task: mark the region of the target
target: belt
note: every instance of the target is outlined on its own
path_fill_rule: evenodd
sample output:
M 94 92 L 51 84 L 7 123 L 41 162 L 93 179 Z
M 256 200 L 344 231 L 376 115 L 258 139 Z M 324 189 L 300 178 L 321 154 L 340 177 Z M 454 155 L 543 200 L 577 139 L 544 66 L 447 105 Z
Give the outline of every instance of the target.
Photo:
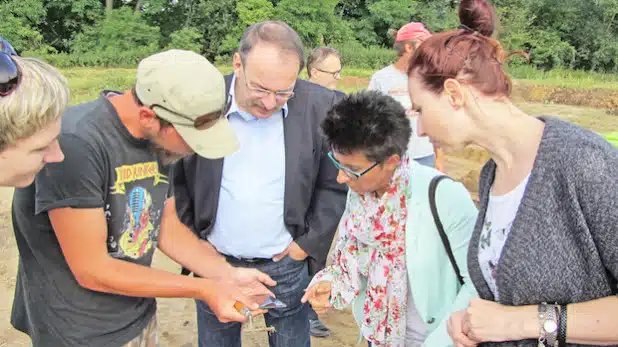
M 268 263 L 273 261 L 272 258 L 241 258 L 229 255 L 223 254 L 226 258 L 227 259 L 232 262 L 241 262 L 253 264 L 257 265 L 260 264 Z

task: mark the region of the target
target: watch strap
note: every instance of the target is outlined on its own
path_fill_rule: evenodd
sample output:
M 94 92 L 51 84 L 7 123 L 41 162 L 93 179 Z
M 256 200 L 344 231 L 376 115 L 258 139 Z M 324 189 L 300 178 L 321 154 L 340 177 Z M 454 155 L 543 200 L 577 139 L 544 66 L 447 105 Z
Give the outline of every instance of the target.
M 540 328 L 540 333 L 538 341 L 539 342 L 539 346 L 558 347 L 558 333 L 559 305 L 549 304 L 543 302 L 538 307 L 539 322 Z
M 558 346 L 561 347 L 565 347 L 566 345 L 567 320 L 567 305 L 560 305 L 559 327 L 558 332 Z

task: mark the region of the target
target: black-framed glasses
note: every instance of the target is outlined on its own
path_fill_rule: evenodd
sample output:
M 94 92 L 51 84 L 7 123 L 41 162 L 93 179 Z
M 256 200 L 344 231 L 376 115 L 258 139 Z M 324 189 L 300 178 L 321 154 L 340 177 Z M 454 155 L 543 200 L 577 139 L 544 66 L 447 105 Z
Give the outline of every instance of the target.
M 181 125 L 193 125 L 196 129 L 201 130 L 205 130 L 213 126 L 216 122 L 225 117 L 227 113 L 231 108 L 232 100 L 231 95 L 228 94 L 225 103 L 220 110 L 215 111 L 201 116 L 195 119 L 191 117 L 184 115 L 158 104 L 146 105 L 145 106 L 151 109 L 156 113 L 155 107 L 162 109 L 175 115 L 181 118 L 185 119 L 189 121 L 189 123 Z M 169 122 L 173 124 L 175 122 Z
M 280 102 L 284 102 L 292 98 L 296 94 L 292 91 L 273 91 L 260 88 L 256 88 L 249 85 L 246 76 L 246 72 L 243 66 L 243 73 L 246 86 L 249 91 L 255 96 L 261 99 L 270 95 L 274 94 L 276 100 Z
M 376 162 L 372 165 L 366 169 L 360 172 L 357 172 L 350 169 L 342 165 L 335 159 L 333 154 L 331 150 L 329 153 L 328 151 L 328 156 L 331 161 L 335 167 L 339 170 L 343 171 L 350 179 L 355 180 L 359 179 L 361 177 L 377 166 L 380 162 Z
M 321 72 L 333 75 L 334 78 L 339 79 L 341 77 L 342 69 L 340 69 L 336 71 L 332 72 L 333 71 L 328 71 L 317 68 L 314 68 L 317 70 Z
M 21 81 L 21 71 L 18 65 L 10 55 L 0 51 L 0 97 L 6 96 L 12 93 L 18 86 Z

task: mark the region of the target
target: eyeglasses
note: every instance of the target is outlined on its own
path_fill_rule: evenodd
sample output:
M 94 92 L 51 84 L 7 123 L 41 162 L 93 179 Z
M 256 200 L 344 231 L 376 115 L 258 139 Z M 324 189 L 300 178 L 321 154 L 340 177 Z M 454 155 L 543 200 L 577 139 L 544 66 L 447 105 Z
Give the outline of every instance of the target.
M 317 70 L 321 72 L 322 72 L 333 75 L 334 78 L 339 79 L 341 76 L 342 69 L 337 70 L 339 71 L 334 71 L 334 72 L 323 70 L 318 68 L 314 68 Z
M 183 125 L 193 125 L 196 129 L 201 130 L 205 130 L 213 126 L 216 122 L 225 117 L 230 108 L 232 103 L 232 99 L 229 94 L 225 103 L 221 109 L 201 116 L 196 119 L 190 117 L 176 112 L 158 104 L 153 104 L 147 107 L 151 109 L 156 112 L 154 109 L 156 107 L 162 109 L 175 115 L 181 118 L 188 120 L 191 123 L 185 124 L 180 124 L 176 122 L 176 124 Z M 173 121 L 169 123 L 175 124 Z
M 273 91 L 260 88 L 251 87 L 248 83 L 246 76 L 246 72 L 243 66 L 243 73 L 246 86 L 253 95 L 261 99 L 274 94 L 275 98 L 278 102 L 284 102 L 292 98 L 296 94 L 292 91 Z
M 21 72 L 18 66 L 11 56 L 3 52 L 0 52 L 0 97 L 6 96 L 12 93 L 18 86 L 21 81 Z
M 368 168 L 360 172 L 356 172 L 346 167 L 341 165 L 334 157 L 334 156 L 331 150 L 329 153 L 328 151 L 328 156 L 333 164 L 338 170 L 342 170 L 350 179 L 355 180 L 359 179 L 359 178 L 367 173 L 379 164 L 379 162 L 376 162 Z

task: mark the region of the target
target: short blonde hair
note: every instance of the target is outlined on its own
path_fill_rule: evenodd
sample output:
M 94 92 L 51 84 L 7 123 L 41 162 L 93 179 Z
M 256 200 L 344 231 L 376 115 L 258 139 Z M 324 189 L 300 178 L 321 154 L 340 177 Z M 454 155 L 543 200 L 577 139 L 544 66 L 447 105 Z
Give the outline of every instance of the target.
M 40 131 L 61 116 L 69 101 L 70 93 L 67 81 L 57 69 L 46 63 L 36 59 L 11 56 L 18 66 L 21 73 L 21 80 L 16 90 L 6 96 L 0 97 L 0 151 L 15 144 L 18 140 L 29 137 Z

